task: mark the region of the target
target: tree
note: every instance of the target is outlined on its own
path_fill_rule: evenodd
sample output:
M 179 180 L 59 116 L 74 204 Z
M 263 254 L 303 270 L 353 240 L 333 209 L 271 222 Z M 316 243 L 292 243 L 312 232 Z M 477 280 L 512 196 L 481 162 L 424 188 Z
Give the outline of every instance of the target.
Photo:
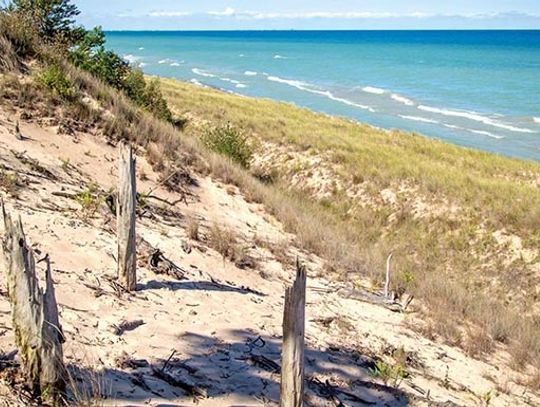
M 61 36 L 68 39 L 80 34 L 80 30 L 74 27 L 75 19 L 80 13 L 76 5 L 72 4 L 70 0 L 13 0 L 8 8 L 11 11 L 19 12 L 27 18 L 29 18 L 34 27 L 38 30 L 39 34 L 48 39 L 55 39 Z
M 123 89 L 124 79 L 129 72 L 129 68 L 128 63 L 119 56 L 113 52 L 105 49 L 105 36 L 100 26 L 96 27 L 92 30 L 86 31 L 70 52 L 69 58 L 75 65 L 92 73 L 117 89 Z

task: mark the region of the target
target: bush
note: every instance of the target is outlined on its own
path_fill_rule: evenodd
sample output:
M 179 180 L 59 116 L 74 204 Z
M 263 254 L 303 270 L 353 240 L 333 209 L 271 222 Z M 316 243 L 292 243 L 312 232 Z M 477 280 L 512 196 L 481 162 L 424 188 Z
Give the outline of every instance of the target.
M 228 156 L 245 168 L 248 168 L 253 154 L 253 149 L 246 135 L 240 130 L 229 123 L 225 125 L 206 129 L 202 137 L 202 141 L 207 147 L 216 152 Z
M 152 113 L 158 118 L 169 122 L 173 122 L 173 117 L 161 92 L 158 80 L 154 79 L 147 83 L 143 73 L 140 69 L 131 69 L 124 80 L 123 87 L 126 94 L 137 104 L 146 110 Z
M 71 81 L 66 77 L 64 72 L 58 64 L 51 64 L 38 74 L 36 78 L 37 82 L 49 90 L 55 95 L 65 100 L 73 100 L 75 97 L 75 93 Z

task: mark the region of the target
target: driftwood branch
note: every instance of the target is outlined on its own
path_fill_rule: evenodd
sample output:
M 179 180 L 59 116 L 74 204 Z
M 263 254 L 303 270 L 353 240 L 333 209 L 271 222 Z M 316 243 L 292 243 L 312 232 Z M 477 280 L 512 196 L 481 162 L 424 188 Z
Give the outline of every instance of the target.
M 342 288 L 337 292 L 341 297 L 354 300 L 359 301 L 365 302 L 382 306 L 394 312 L 405 312 L 407 308 L 413 300 L 413 296 L 404 296 L 404 302 L 399 302 L 391 298 L 387 298 L 379 294 L 363 291 L 345 288 Z
M 287 288 L 285 295 L 285 301 L 283 323 L 283 337 L 280 402 L 280 407 L 300 407 L 304 405 L 303 401 L 304 395 L 304 346 L 305 324 L 306 285 L 307 275 L 305 267 L 297 259 L 297 269 L 296 278 L 292 287 Z

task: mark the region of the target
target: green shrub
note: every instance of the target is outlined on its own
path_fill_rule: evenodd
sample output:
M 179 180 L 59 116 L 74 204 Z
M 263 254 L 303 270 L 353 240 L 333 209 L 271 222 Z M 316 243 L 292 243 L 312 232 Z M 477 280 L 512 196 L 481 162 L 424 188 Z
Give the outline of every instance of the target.
M 130 72 L 129 64 L 119 56 L 113 52 L 105 49 L 105 37 L 101 27 L 97 27 L 92 30 L 86 31 L 80 40 L 71 50 L 69 54 L 69 60 L 77 66 L 91 73 L 115 88 L 120 89 L 124 88 L 124 82 L 126 77 Z
M 137 104 L 146 110 L 152 113 L 158 118 L 169 122 L 173 122 L 173 117 L 161 92 L 159 81 L 156 79 L 151 80 L 149 83 L 145 80 L 143 72 L 139 69 L 131 69 L 124 80 L 123 87 L 126 94 Z
M 205 145 L 212 150 L 220 154 L 226 155 L 244 167 L 248 169 L 253 153 L 253 149 L 246 135 L 239 129 L 228 123 L 224 125 L 211 128 L 207 128 L 203 133 L 202 140 Z
M 65 100 L 73 100 L 76 94 L 74 90 L 72 82 L 68 79 L 60 66 L 56 64 L 52 64 L 47 66 L 44 70 L 37 74 L 36 79 L 37 83 L 43 86 L 49 90 L 55 95 Z

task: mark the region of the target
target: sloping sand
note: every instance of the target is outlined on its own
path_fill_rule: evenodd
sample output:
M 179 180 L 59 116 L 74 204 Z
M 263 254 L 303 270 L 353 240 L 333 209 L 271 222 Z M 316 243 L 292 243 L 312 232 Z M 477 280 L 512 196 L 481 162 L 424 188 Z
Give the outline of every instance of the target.
M 180 280 L 151 272 L 141 252 L 138 273 L 139 286 L 136 294 L 115 294 L 116 259 L 115 218 L 103 203 L 92 217 L 85 216 L 79 203 L 66 195 L 84 191 L 90 183 L 97 183 L 104 192 L 116 184 L 116 150 L 104 140 L 90 134 L 58 135 L 55 127 L 22 122 L 20 127 L 25 140 L 16 140 L 13 130 L 16 116 L 0 111 L 0 163 L 8 173 L 16 172 L 22 185 L 16 197 L 0 192 L 8 209 L 21 215 L 29 241 L 40 255 L 50 253 L 65 339 L 66 362 L 71 365 L 74 379 L 86 385 L 91 394 L 104 396 L 100 406 L 278 406 L 279 375 L 274 364 L 280 364 L 281 323 L 284 291 L 293 278 L 295 257 L 305 262 L 309 271 L 306 339 L 307 401 L 314 406 L 348 405 L 413 406 L 419 405 L 470 406 L 479 405 L 502 406 L 540 405 L 540 399 L 518 384 L 520 375 L 508 369 L 504 352 L 483 361 L 472 359 L 457 349 L 429 340 L 409 328 L 416 323 L 415 314 L 394 313 L 384 307 L 341 297 L 340 286 L 322 277 L 322 259 L 294 248 L 294 236 L 284 233 L 282 226 L 259 205 L 247 202 L 236 188 L 196 175 L 198 186 L 192 187 L 188 203 L 171 206 L 149 198 L 150 207 L 138 220 L 138 236 L 178 266 L 185 278 Z M 254 260 L 252 266 L 241 269 L 208 246 L 206 238 L 214 224 L 235 234 L 244 253 Z M 138 190 L 172 202 L 180 198 L 157 184 L 158 176 L 142 156 L 137 156 L 137 170 L 147 178 L 139 181 Z M 399 359 L 406 360 L 409 375 L 401 383 L 386 383 L 369 373 L 379 357 L 391 366 Z M 198 399 L 156 377 L 152 369 L 161 369 L 169 356 L 168 370 L 208 392 L 208 398 Z M 5 353 L 15 349 L 4 280 L 0 300 L 0 349 Z M 195 219 L 200 223 L 201 242 L 189 239 L 186 226 Z M 142 321 L 121 333 L 118 328 L 125 322 Z

